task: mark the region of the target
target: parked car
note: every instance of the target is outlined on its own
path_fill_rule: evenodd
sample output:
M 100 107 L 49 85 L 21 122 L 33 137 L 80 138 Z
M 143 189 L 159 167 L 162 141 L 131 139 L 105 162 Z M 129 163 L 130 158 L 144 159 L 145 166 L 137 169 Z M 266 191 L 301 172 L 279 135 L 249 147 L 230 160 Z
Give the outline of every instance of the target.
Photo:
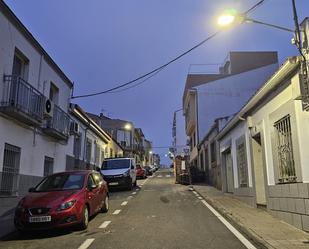
M 109 208 L 108 200 L 109 196 L 107 183 L 103 179 L 100 173 L 93 171 L 84 170 L 86 171 L 76 171 L 57 173 L 46 177 L 35 187 L 29 189 L 29 194 L 22 198 L 15 211 L 14 223 L 16 228 L 20 231 L 29 230 L 37 230 L 62 227 L 75 225 L 79 225 L 81 229 L 86 229 L 89 221 L 89 217 L 101 211 L 106 213 Z
M 154 174 L 153 173 L 150 166 L 144 166 L 144 170 L 146 171 L 146 176 L 150 176 Z
M 145 179 L 147 177 L 146 174 L 146 170 L 142 167 L 140 165 L 136 165 L 136 177 L 140 179 Z
M 155 166 L 151 165 L 150 166 L 152 173 L 156 172 L 156 170 Z
M 135 186 L 136 186 L 136 172 L 135 159 L 133 158 L 114 158 L 110 159 L 105 159 L 102 164 L 101 171 L 103 175 L 104 180 L 108 183 L 108 186 L 115 187 L 125 187 L 130 190 Z

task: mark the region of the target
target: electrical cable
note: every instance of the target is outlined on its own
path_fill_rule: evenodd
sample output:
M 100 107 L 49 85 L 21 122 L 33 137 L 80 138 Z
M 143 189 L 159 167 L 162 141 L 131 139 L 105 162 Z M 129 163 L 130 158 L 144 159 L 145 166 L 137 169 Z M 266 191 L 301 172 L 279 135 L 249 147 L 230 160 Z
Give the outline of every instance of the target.
M 135 82 L 144 78 L 160 70 L 161 70 L 174 62 L 178 60 L 195 49 L 199 47 L 217 35 L 222 31 L 220 30 L 211 35 L 193 47 L 186 51 L 181 54 L 168 62 L 156 68 L 151 71 L 128 82 L 117 86 L 107 90 L 90 94 L 80 95 L 71 97 L 73 98 L 71 99 L 81 98 L 90 97 L 103 94 L 108 93 L 128 85 L 130 85 Z
M 71 99 L 83 98 L 95 96 L 112 92 L 117 93 L 114 91 L 124 87 L 132 84 L 142 79 L 147 78 L 141 82 L 140 82 L 129 88 L 128 89 L 139 85 L 143 83 L 148 79 L 154 76 L 163 69 L 186 55 L 192 51 L 199 47 L 219 34 L 223 30 L 219 30 L 214 33 L 191 48 L 172 59 L 166 63 L 154 69 L 153 70 L 125 83 L 103 91 L 88 94 L 73 96 L 72 95 Z M 252 11 L 263 3 L 266 0 L 260 0 L 260 1 L 243 13 L 243 15 L 245 15 Z
M 118 90 L 109 92 L 107 93 L 111 93 L 110 94 L 122 92 L 130 89 L 142 84 L 146 81 L 153 77 L 163 70 L 163 68 L 159 70 L 154 73 L 143 80 L 142 81 L 130 86 L 123 89 Z

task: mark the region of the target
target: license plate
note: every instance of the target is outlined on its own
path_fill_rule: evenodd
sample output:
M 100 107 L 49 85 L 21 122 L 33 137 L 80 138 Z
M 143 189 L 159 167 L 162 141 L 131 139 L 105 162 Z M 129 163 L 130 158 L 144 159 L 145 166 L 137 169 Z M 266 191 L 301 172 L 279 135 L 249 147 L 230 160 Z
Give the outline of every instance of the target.
M 113 186 L 118 185 L 118 182 L 113 182 L 109 183 L 109 185 Z
M 32 216 L 34 217 L 29 217 L 29 222 L 32 223 L 46 222 L 50 222 L 51 220 L 51 216 Z

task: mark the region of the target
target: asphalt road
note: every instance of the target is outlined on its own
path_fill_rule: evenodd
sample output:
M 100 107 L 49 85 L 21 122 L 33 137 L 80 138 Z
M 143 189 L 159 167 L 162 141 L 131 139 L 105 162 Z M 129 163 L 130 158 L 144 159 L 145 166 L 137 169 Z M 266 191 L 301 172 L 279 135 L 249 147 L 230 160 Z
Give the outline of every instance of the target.
M 234 249 L 239 249 L 246 248 L 234 234 L 205 206 L 205 202 L 197 194 L 190 191 L 188 186 L 176 185 L 172 174 L 170 170 L 160 170 L 151 178 L 138 181 L 138 187 L 131 191 L 115 191 L 111 193 L 110 204 L 110 211 L 106 214 L 99 214 L 92 219 L 86 232 L 74 229 L 44 232 L 21 235 L 16 232 L 11 234 L 0 240 L 0 248 L 11 249 L 54 249 L 58 248 L 69 249 L 103 249 L 111 248 L 114 249 L 128 249 L 132 248 L 137 249 L 152 249 L 156 248 L 161 249 L 179 249 L 186 248 L 190 249 L 209 248 L 219 249 L 223 248 Z

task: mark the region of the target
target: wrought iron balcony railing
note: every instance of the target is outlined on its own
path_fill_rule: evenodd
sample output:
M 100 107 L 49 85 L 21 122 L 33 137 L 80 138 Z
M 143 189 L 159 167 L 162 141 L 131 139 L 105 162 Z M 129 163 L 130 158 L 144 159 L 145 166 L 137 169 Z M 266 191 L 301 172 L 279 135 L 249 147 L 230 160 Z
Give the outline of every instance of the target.
M 2 88 L 0 92 L 0 110 L 8 115 L 10 115 L 18 119 L 22 119 L 24 122 L 32 124 L 37 124 L 41 123 L 43 119 L 44 104 L 45 96 L 41 93 L 31 85 L 20 77 L 12 75 L 4 75 Z
M 54 104 L 53 111 L 53 115 L 51 119 L 47 120 L 46 125 L 44 131 L 50 135 L 53 136 L 58 139 L 65 140 L 69 137 L 70 131 L 70 119 L 69 115 L 58 106 Z

